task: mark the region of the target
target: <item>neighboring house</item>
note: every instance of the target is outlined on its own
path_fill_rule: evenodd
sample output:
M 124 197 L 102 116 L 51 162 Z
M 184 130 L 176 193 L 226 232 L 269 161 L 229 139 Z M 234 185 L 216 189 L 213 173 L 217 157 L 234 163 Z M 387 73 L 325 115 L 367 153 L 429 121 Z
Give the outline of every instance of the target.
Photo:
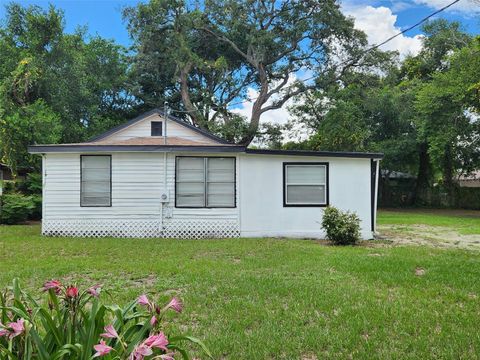
M 0 195 L 3 195 L 4 181 L 9 181 L 14 179 L 14 177 L 12 171 L 8 166 L 8 165 L 0 163 Z M 17 180 L 23 180 L 25 179 L 26 171 L 22 169 L 17 176 Z
M 461 175 L 458 179 L 457 181 L 460 187 L 480 187 L 480 170 L 477 170 L 470 174 L 466 175 Z
M 361 236 L 366 239 L 372 238 L 375 227 L 379 161 L 383 155 L 376 153 L 329 152 L 258 150 L 231 144 L 172 116 L 164 117 L 161 110 L 152 110 L 85 143 L 30 146 L 29 152 L 43 156 L 43 210 L 42 233 L 51 236 L 87 236 L 196 238 L 229 237 L 298 237 L 321 238 L 325 235 L 320 226 L 324 207 L 330 205 L 356 212 L 361 220 Z
M 14 178 L 10 169 L 6 164 L 0 163 L 0 181 L 5 180 L 11 180 Z

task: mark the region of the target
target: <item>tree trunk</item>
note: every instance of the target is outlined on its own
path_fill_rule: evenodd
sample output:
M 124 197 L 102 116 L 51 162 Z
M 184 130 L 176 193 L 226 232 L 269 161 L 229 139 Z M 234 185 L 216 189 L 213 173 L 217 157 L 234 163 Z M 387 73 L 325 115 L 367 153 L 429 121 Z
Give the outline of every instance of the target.
M 181 88 L 180 90 L 182 101 L 190 116 L 194 124 L 199 127 L 205 130 L 208 130 L 208 125 L 205 120 L 201 114 L 191 101 L 190 96 L 188 85 L 188 75 L 192 67 L 192 64 L 187 64 L 180 69 L 180 76 L 179 74 Z
M 426 205 L 428 202 L 428 191 L 430 187 L 431 174 L 430 161 L 430 157 L 428 153 L 428 142 L 422 142 L 419 147 L 419 164 L 416 183 L 414 194 L 414 205 Z
M 454 194 L 455 184 L 453 180 L 454 174 L 453 163 L 452 152 L 452 148 L 450 144 L 445 146 L 445 151 L 443 161 L 443 184 L 447 193 L 447 205 L 451 207 L 454 203 Z

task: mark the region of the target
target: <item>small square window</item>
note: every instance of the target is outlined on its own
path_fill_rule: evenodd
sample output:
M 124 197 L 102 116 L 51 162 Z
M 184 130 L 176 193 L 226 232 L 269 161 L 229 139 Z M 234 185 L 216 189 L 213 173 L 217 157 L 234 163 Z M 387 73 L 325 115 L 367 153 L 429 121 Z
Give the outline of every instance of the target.
M 155 122 L 151 122 L 151 136 L 161 136 L 163 135 L 162 131 L 162 127 L 163 123 L 159 121 Z
M 328 163 L 284 163 L 284 206 L 328 206 Z

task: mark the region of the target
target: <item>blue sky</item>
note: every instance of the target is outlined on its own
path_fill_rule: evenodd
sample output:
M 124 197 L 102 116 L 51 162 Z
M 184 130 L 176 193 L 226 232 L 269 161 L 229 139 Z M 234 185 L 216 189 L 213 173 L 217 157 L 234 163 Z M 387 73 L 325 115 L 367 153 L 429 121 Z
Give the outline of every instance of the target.
M 343 7 L 348 14 L 359 18 L 360 25 L 371 37 L 372 42 L 379 41 L 388 37 L 390 31 L 404 28 L 414 23 L 452 0 L 343 0 Z M 25 5 L 36 4 L 46 8 L 50 3 L 64 10 L 66 18 L 66 28 L 69 33 L 80 25 L 87 25 L 90 33 L 97 34 L 107 38 L 111 38 L 124 45 L 129 45 L 130 43 L 126 27 L 122 20 L 121 11 L 122 7 L 135 5 L 140 0 L 20 0 L 19 2 Z M 439 16 L 449 19 L 460 21 L 470 33 L 480 33 L 480 16 L 474 14 L 475 9 L 480 7 L 480 0 L 461 0 L 458 4 Z M 0 19 L 4 19 L 5 15 L 4 5 L 11 1 L 0 0 Z M 409 38 L 419 34 L 421 30 L 417 29 L 408 33 L 406 37 Z M 389 24 L 379 24 L 382 20 Z

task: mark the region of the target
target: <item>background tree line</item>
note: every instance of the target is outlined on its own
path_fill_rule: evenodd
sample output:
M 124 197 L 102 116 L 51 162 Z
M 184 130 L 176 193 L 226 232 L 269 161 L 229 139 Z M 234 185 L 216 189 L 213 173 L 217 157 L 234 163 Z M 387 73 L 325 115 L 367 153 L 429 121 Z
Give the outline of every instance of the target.
M 423 47 L 419 54 L 400 59 L 397 53 L 369 50 L 366 35 L 353 27 L 353 20 L 342 13 L 337 1 L 206 0 L 201 3 L 178 0 L 153 0 L 122 10 L 133 43 L 129 50 L 110 40 L 88 35 L 87 28 L 78 28 L 72 35 L 65 32 L 65 20 L 62 10 L 51 6 L 46 10 L 36 6 L 24 7 L 16 3 L 7 4 L 5 21 L 0 27 L 0 159 L 16 172 L 19 168 L 38 169 L 38 159 L 26 154 L 27 145 L 35 143 L 80 142 L 146 110 L 168 103 L 173 115 L 234 142 L 249 145 L 294 149 L 364 151 L 379 151 L 386 154 L 382 167 L 388 171 L 405 171 L 416 175 L 415 201 L 421 204 L 433 183 L 441 183 L 447 192 L 453 192 L 456 176 L 480 168 L 480 122 L 477 115 L 480 107 L 480 38 L 466 33 L 458 23 L 438 20 L 424 24 Z M 284 106 L 289 101 L 295 105 L 288 107 L 293 119 L 286 125 L 261 122 L 263 114 Z M 257 91 L 250 116 L 244 118 L 231 109 L 248 98 L 249 88 Z M 297 141 L 294 129 L 302 128 L 305 140 Z

